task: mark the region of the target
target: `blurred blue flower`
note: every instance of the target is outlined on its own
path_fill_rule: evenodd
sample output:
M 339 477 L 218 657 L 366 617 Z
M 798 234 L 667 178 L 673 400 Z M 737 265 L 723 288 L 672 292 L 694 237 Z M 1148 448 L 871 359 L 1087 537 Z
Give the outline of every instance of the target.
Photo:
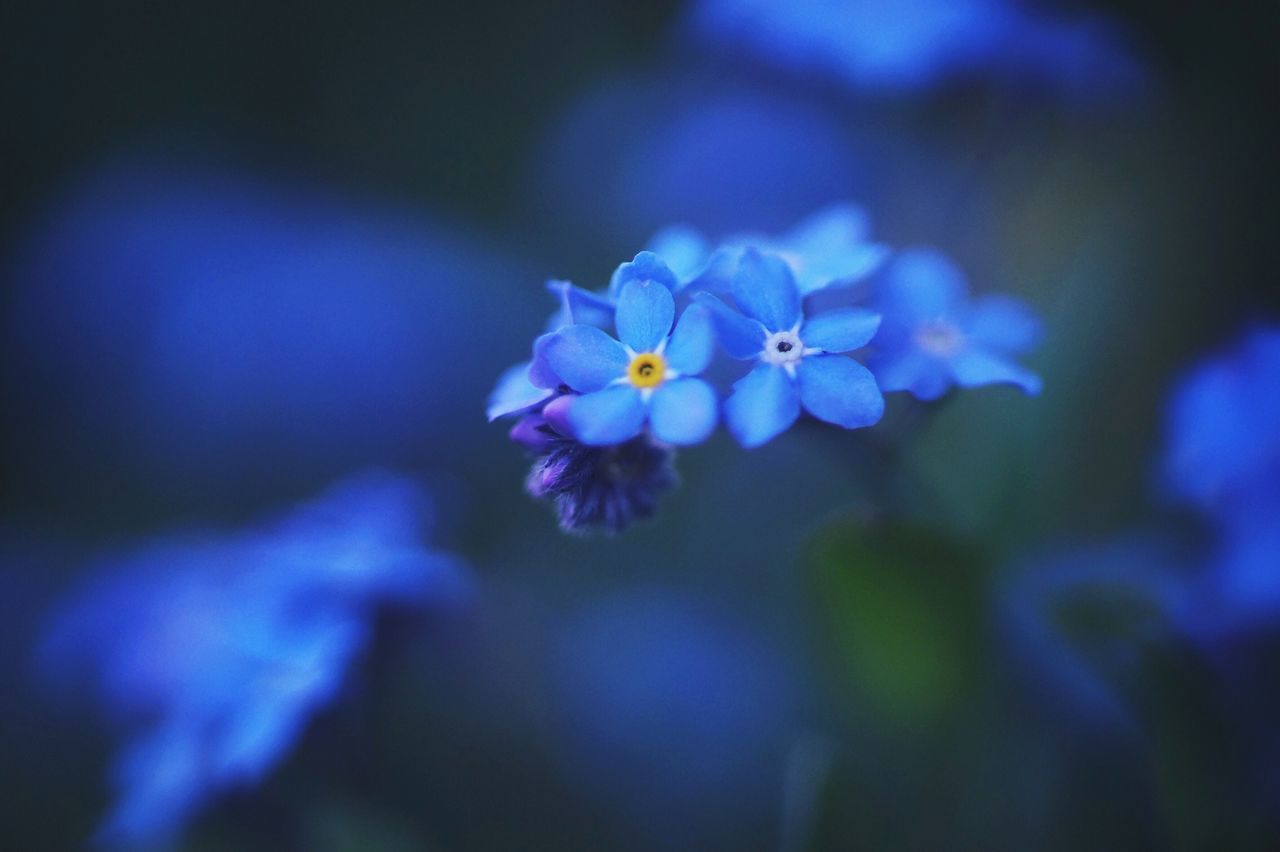
M 591 796 L 624 813 L 644 839 L 638 845 L 648 848 L 708 848 L 708 832 L 743 824 L 743 813 L 763 813 L 766 827 L 774 825 L 782 773 L 781 754 L 790 737 L 797 696 L 796 675 L 783 656 L 759 636 L 697 600 L 670 590 L 626 591 L 591 603 L 567 619 L 553 648 L 552 669 L 570 776 Z
M 857 361 L 840 355 L 865 346 L 875 335 L 881 318 L 873 312 L 855 308 L 837 309 L 806 319 L 803 313 L 800 293 L 790 266 L 779 256 L 746 249 L 729 286 L 740 313 L 712 294 L 703 294 L 696 298 L 711 314 L 723 348 L 734 358 L 759 362 L 748 375 L 736 383 L 724 410 L 729 431 L 746 447 L 760 446 L 792 426 L 802 407 L 817 418 L 849 429 L 874 425 L 883 414 L 884 402 L 873 375 Z
M 1070 722 L 1098 730 L 1127 735 L 1136 732 L 1137 721 L 1128 690 L 1135 687 L 1147 653 L 1170 637 L 1188 602 L 1183 573 L 1185 560 L 1174 543 L 1150 534 L 1135 533 L 1110 542 L 1040 555 L 1015 566 L 997 589 L 997 612 L 1008 652 L 1025 671 L 1026 678 L 1046 708 Z
M 947 258 L 936 251 L 919 249 L 902 252 L 890 263 L 877 289 L 875 305 L 884 317 L 869 364 L 884 391 L 909 391 L 920 399 L 931 400 L 943 395 L 953 383 L 967 388 L 994 383 L 1012 383 L 1031 395 L 1041 391 L 1041 379 L 1010 358 L 1033 348 L 1042 333 L 1039 321 L 1024 304 L 1007 297 L 993 295 L 970 300 L 964 274 Z
M 952 78 L 999 72 L 1017 84 L 1038 83 L 1070 97 L 1111 96 L 1134 92 L 1146 76 L 1113 25 L 1100 17 L 1064 18 L 1014 0 L 696 0 L 685 25 L 698 38 L 799 74 L 831 77 L 852 89 L 894 94 L 924 89 Z
M 552 130 L 530 167 L 526 191 L 531 217 L 556 224 L 578 244 L 587 236 L 613 243 L 615 252 L 675 222 L 687 223 L 706 233 L 722 235 L 760 229 L 782 229 L 815 210 L 843 198 L 863 196 L 866 180 L 862 159 L 846 126 L 817 103 L 751 86 L 727 86 L 723 75 L 674 75 L 610 80 L 589 92 L 560 119 L 550 124 Z M 689 240 L 683 251 L 673 252 L 671 243 L 650 246 L 684 277 L 685 257 L 699 254 L 696 232 L 668 233 Z
M 336 697 L 347 669 L 369 639 L 373 608 L 384 601 L 456 607 L 471 596 L 470 580 L 455 560 L 425 549 L 420 536 L 429 510 L 423 494 L 408 480 L 371 473 L 350 479 L 287 515 L 246 532 L 165 537 L 97 567 L 101 575 L 58 610 L 43 643 L 40 663 L 51 675 L 72 681 L 91 677 L 103 710 L 128 730 L 128 740 L 113 765 L 119 799 L 101 829 L 102 839 L 130 845 L 172 839 L 198 807 L 229 788 L 258 783 L 285 757 L 313 714 Z
M 463 399 L 477 404 L 482 385 L 502 367 L 500 352 L 475 345 L 468 319 L 484 312 L 489 333 L 515 332 L 522 318 L 518 311 L 492 311 L 494 288 L 521 278 L 496 246 L 417 212 L 213 163 L 140 155 L 107 164 L 54 199 L 16 251 L 2 365 L 33 425 L 29 440 L 43 442 L 33 454 L 62 467 L 71 481 L 109 465 L 146 481 L 148 488 L 208 495 L 277 482 L 304 470 L 311 477 L 334 476 L 360 465 L 420 463 L 427 452 L 445 457 L 474 437 L 463 421 L 439 413 Z M 441 371 L 442 353 L 470 351 Z M 42 466 L 41 481 L 60 481 Z
M 849 203 L 835 203 L 808 216 L 778 237 L 755 233 L 737 234 L 722 241 L 713 253 L 705 238 L 691 227 L 679 226 L 663 229 L 650 241 L 649 248 L 665 260 L 675 273 L 680 286 L 713 291 L 727 291 L 744 253 L 752 248 L 774 254 L 786 261 L 794 276 L 801 297 L 825 288 L 847 286 L 860 282 L 880 267 L 890 254 L 887 246 L 871 241 L 869 217 L 863 209 Z
M 1280 623 L 1280 471 L 1270 481 L 1251 489 L 1239 499 L 1230 514 L 1221 520 L 1216 548 L 1206 576 L 1210 587 L 1204 601 L 1211 608 L 1216 605 L 1229 615 L 1229 620 L 1234 626 L 1247 627 L 1263 624 L 1275 629 Z
M 694 377 L 707 366 L 713 351 L 713 335 L 703 312 L 695 307 L 685 310 L 677 324 L 671 287 L 674 279 L 663 263 L 655 258 L 624 267 L 610 285 L 618 294 L 616 321 L 619 340 L 590 325 L 571 325 L 561 329 L 546 344 L 546 360 L 556 375 L 581 396 L 571 399 L 566 416 L 574 436 L 584 444 L 599 446 L 623 443 L 638 435 L 647 422 L 657 439 L 676 445 L 697 443 L 706 439 L 715 427 L 719 411 L 715 393 L 707 383 Z
M 1166 416 L 1166 441 L 1163 466 L 1165 487 L 1174 498 L 1217 513 L 1232 510 L 1237 504 L 1249 502 L 1249 493 L 1261 484 L 1280 482 L 1280 328 L 1266 327 L 1252 330 L 1232 350 L 1206 359 L 1190 371 L 1180 382 L 1171 397 Z

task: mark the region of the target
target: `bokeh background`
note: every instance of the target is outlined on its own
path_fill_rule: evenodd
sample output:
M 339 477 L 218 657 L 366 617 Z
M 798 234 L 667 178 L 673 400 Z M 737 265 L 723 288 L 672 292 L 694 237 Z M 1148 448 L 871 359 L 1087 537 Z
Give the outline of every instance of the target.
M 445 613 L 401 599 L 379 608 L 366 642 L 274 770 L 197 808 L 173 841 L 186 848 L 429 849 L 936 849 L 1275 848 L 1280 785 L 1274 621 L 1243 646 L 1209 653 L 1165 622 L 1149 577 L 1191 573 L 1210 533 L 1161 495 L 1158 473 L 1166 399 L 1184 369 L 1280 311 L 1275 268 L 1277 27 L 1269 4 L 1025 3 L 1023 13 L 1107 22 L 1059 41 L 1001 18 L 1002 4 L 978 4 L 954 69 L 902 34 L 936 3 L 868 4 L 865 30 L 899 46 L 870 71 L 832 72 L 784 39 L 743 40 L 712 3 L 429 4 L 88 3 L 7 3 L 0 25 L 6 82 L 0 95 L 3 477 L 0 483 L 0 820 L 10 849 L 80 847 L 112 808 L 111 764 L 120 734 L 76 678 L 54 677 L 40 647 L 54 613 L 118 554 L 183 530 L 238 530 L 372 466 L 413 478 L 431 497 L 430 542 L 467 563 L 475 600 Z M 541 282 L 555 276 L 597 288 L 660 227 L 684 222 L 712 235 L 779 230 L 841 199 L 864 205 L 882 242 L 939 247 L 965 266 L 976 290 L 1016 293 L 1044 317 L 1048 338 L 1031 360 L 1047 390 L 1033 400 L 1005 388 L 969 392 L 917 414 L 898 409 L 866 436 L 802 428 L 747 454 L 724 435 L 679 455 L 682 484 L 653 519 L 616 538 L 566 537 L 521 488 L 527 459 L 482 412 L 500 370 L 524 358 L 550 304 Z M 1044 615 L 1082 561 L 1089 591 L 1063 619 Z

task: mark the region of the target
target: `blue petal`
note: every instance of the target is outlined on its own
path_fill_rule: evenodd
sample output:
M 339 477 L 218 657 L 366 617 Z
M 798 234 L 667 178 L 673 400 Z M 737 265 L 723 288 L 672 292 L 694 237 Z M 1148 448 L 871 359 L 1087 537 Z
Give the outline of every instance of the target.
M 757 357 L 762 350 L 768 333 L 762 324 L 745 316 L 728 306 L 718 298 L 707 293 L 700 293 L 694 296 L 696 303 L 707 309 L 721 345 L 730 356 L 739 360 Z
M 522 412 L 534 407 L 552 396 L 554 391 L 534 386 L 529 379 L 529 369 L 532 362 L 523 362 L 509 368 L 502 374 L 489 398 L 486 412 L 489 421 L 505 416 Z
M 711 435 L 717 422 L 718 406 L 715 393 L 707 383 L 699 379 L 678 379 L 663 384 L 656 389 L 650 403 L 650 424 L 654 435 L 659 439 L 670 444 L 683 445 L 699 443 Z
M 560 307 L 550 322 L 552 331 L 569 324 L 585 324 L 604 328 L 612 322 L 615 307 L 613 303 L 606 295 L 591 292 L 563 280 L 550 280 L 546 282 L 547 289 L 558 299 Z
M 1042 323 L 1027 305 L 1016 299 L 995 295 L 976 299 L 971 306 L 965 327 L 966 336 L 982 345 L 999 351 L 1013 353 L 1024 352 L 1035 346 L 1042 334 Z
M 726 423 L 730 431 L 743 446 L 749 448 L 760 446 L 788 429 L 796 421 L 800 411 L 800 399 L 794 384 L 783 368 L 768 364 L 760 364 L 734 385 L 734 392 L 725 403 Z
M 806 347 L 812 347 L 835 353 L 842 353 L 863 347 L 873 338 L 880 325 L 881 317 L 878 313 L 859 308 L 841 308 L 810 318 L 802 326 L 800 337 Z
M 546 360 L 552 371 L 574 390 L 584 393 L 600 390 L 614 380 L 625 375 L 630 359 L 620 343 L 598 328 L 582 325 L 569 326 L 550 336 L 545 345 Z
M 572 400 L 567 409 L 567 420 L 578 440 L 585 444 L 596 446 L 610 445 L 624 442 L 638 435 L 645 421 L 645 406 L 637 389 L 630 386 L 620 385 L 584 395 Z
M 883 314 L 897 324 L 911 326 L 950 315 L 963 303 L 967 290 L 967 284 L 963 274 L 953 262 L 940 252 L 928 249 L 913 249 L 899 254 L 891 264 L 881 289 L 879 306 Z
M 626 345 L 637 352 L 651 352 L 663 341 L 671 330 L 675 310 L 674 299 L 667 288 L 653 281 L 631 281 L 623 287 L 619 296 L 615 320 L 619 338 Z
M 678 282 L 675 275 L 662 259 L 652 251 L 640 251 L 631 262 L 621 264 L 615 271 L 609 284 L 609 293 L 616 298 L 627 284 L 633 281 L 651 281 L 659 283 L 670 292 L 677 290 Z
M 797 377 L 800 397 L 806 410 L 819 419 L 848 428 L 871 426 L 880 420 L 884 409 L 884 400 L 874 377 L 864 366 L 851 358 L 835 355 L 820 355 L 803 358 L 800 363 Z
M 731 288 L 731 282 L 738 268 L 743 249 L 737 246 L 721 246 L 714 251 L 697 277 L 686 285 L 689 290 L 719 293 L 728 293 Z
M 937 399 L 947 391 L 951 384 L 951 378 L 945 363 L 914 348 L 909 348 L 901 352 L 877 356 L 870 365 L 879 385 L 883 392 L 908 391 L 918 398 L 927 401 Z
M 712 328 L 710 316 L 706 308 L 694 303 L 686 309 L 678 322 L 665 351 L 665 357 L 671 368 L 684 375 L 695 375 L 702 372 L 708 364 L 714 351 L 715 337 Z
M 998 355 L 979 349 L 968 349 L 952 358 L 950 368 L 958 384 L 964 387 L 973 387 L 996 383 L 1010 383 L 1019 387 L 1025 392 L 1031 395 L 1038 395 L 1042 388 L 1042 382 L 1036 374 L 1017 364 Z
M 788 249 L 786 256 L 795 275 L 798 288 L 802 296 L 830 286 L 844 286 L 864 279 L 884 263 L 890 253 L 888 247 L 869 242 L 870 222 L 865 210 L 850 203 L 837 203 L 817 212 L 796 225 L 780 243 Z
M 550 364 L 547 353 L 550 341 L 555 337 L 555 333 L 546 333 L 535 339 L 533 349 L 533 357 L 528 370 L 528 378 L 531 384 L 537 387 L 547 389 L 556 389 L 563 383 L 560 377 Z
M 784 260 L 774 254 L 763 254 L 754 249 L 747 249 L 742 256 L 732 281 L 731 288 L 734 299 L 746 314 L 758 320 L 770 331 L 791 330 L 801 319 L 800 298 L 790 268 Z
M 662 230 L 651 239 L 647 248 L 662 259 L 671 271 L 681 287 L 697 277 L 707 266 L 711 250 L 704 236 L 696 230 L 686 226 L 672 226 Z

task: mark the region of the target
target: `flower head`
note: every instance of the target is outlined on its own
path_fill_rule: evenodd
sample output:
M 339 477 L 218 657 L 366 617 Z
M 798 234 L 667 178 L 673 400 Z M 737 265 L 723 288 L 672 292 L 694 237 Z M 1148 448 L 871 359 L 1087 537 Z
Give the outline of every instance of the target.
M 740 310 L 734 310 L 714 295 L 699 293 L 698 302 L 710 311 L 723 348 L 734 358 L 757 361 L 751 372 L 737 383 L 726 405 L 726 424 L 735 437 L 746 447 L 759 446 L 789 428 L 797 419 L 802 407 L 818 419 L 851 429 L 875 424 L 883 414 L 884 402 L 873 375 L 858 362 L 842 354 L 864 347 L 875 335 L 881 319 L 876 313 L 856 308 L 842 308 L 808 318 L 803 315 L 801 296 L 789 264 L 778 256 L 747 249 L 731 282 L 732 297 Z
M 908 391 L 921 399 L 930 400 L 941 396 L 954 383 L 966 388 L 995 383 L 1012 383 L 1031 395 L 1041 391 L 1041 379 L 1012 360 L 1012 356 L 1029 350 L 1040 337 L 1040 323 L 1022 303 L 999 295 L 970 300 L 964 276 L 948 258 L 932 250 L 911 250 L 895 257 L 877 291 L 877 305 L 884 317 L 870 365 L 884 391 Z
M 553 500 L 562 530 L 575 533 L 602 530 L 612 533 L 620 532 L 637 519 L 651 516 L 656 509 L 658 498 L 678 484 L 671 448 L 643 434 L 621 444 L 602 447 L 593 447 L 559 435 L 545 422 L 536 425 L 526 419 L 523 423 L 542 434 L 544 452 L 535 462 L 526 480 L 526 490 L 535 498 Z
M 230 788 L 258 783 L 286 756 L 313 714 L 337 695 L 348 667 L 369 640 L 374 606 L 387 601 L 459 605 L 470 596 L 469 579 L 455 560 L 425 549 L 420 536 L 425 510 L 423 495 L 409 482 L 380 475 L 352 479 L 282 518 L 250 531 L 158 539 L 106 565 L 104 575 L 59 610 L 45 640 L 40 662 L 54 675 L 76 679 L 92 677 L 105 709 L 130 732 L 113 768 L 121 796 L 102 829 L 102 840 L 135 845 L 169 840 L 204 802 Z
M 698 308 L 687 309 L 674 329 L 675 305 L 670 287 L 675 278 L 660 260 L 653 256 L 623 267 L 610 286 L 618 294 L 615 320 L 619 340 L 596 327 L 576 324 L 561 329 L 547 340 L 544 359 L 550 370 L 578 395 L 567 406 L 566 421 L 574 436 L 585 445 L 602 446 L 623 443 L 637 436 L 647 423 L 655 438 L 676 445 L 697 443 L 707 438 L 715 427 L 718 414 L 717 398 L 708 383 L 694 377 L 707 367 L 713 348 L 713 336 L 705 315 Z
M 1228 508 L 1235 495 L 1245 494 L 1261 481 L 1280 481 L 1280 327 L 1258 329 L 1245 337 L 1232 351 L 1203 361 L 1182 380 L 1172 396 L 1166 419 L 1165 482 L 1170 493 L 1179 500 L 1211 509 Z

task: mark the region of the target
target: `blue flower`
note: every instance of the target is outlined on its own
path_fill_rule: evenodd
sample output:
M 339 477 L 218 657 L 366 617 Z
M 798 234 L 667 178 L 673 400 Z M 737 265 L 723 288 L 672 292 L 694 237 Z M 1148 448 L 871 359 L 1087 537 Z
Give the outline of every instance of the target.
M 706 368 L 713 351 L 713 336 L 705 315 L 696 308 L 686 310 L 672 332 L 676 306 L 671 291 L 675 277 L 657 257 L 649 256 L 621 268 L 609 287 L 617 293 L 616 326 L 620 340 L 591 325 L 569 325 L 550 337 L 545 346 L 546 363 L 557 377 L 580 396 L 570 400 L 566 419 L 576 439 L 593 446 L 620 444 L 637 436 L 647 423 L 655 438 L 677 446 L 705 441 L 715 427 L 718 414 L 716 395 L 707 383 L 694 377 Z
M 873 375 L 857 361 L 840 355 L 865 346 L 875 335 L 881 318 L 872 312 L 854 308 L 839 309 L 806 319 L 802 313 L 801 296 L 790 268 L 782 258 L 749 249 L 744 252 L 731 283 L 732 295 L 742 313 L 733 310 L 712 294 L 698 294 L 698 303 L 707 307 L 714 320 L 722 346 L 733 358 L 758 361 L 749 374 L 736 383 L 725 408 L 727 427 L 746 448 L 763 444 L 793 425 L 802 407 L 819 419 L 851 429 L 873 425 L 883 415 L 884 401 Z
M 946 257 L 933 250 L 910 250 L 895 257 L 878 288 L 876 302 L 885 319 L 876 340 L 876 351 L 869 363 L 883 391 L 908 391 L 924 401 L 941 397 L 953 383 L 967 388 L 996 383 L 1012 383 L 1031 395 L 1041 391 L 1041 379 L 1010 358 L 1033 347 L 1041 334 L 1039 321 L 1021 302 L 998 295 L 969 300 L 964 274 Z
M 921 90 L 954 77 L 1004 71 L 1013 80 L 1044 84 L 1070 97 L 1111 96 L 1134 91 L 1145 79 L 1144 68 L 1133 58 L 1117 30 L 1109 21 L 1096 17 L 1069 19 L 1029 9 L 1015 0 L 702 0 L 692 5 L 688 23 L 699 37 L 797 73 L 827 75 L 854 89 L 895 93 Z
M 636 519 L 649 517 L 655 512 L 659 498 L 678 484 L 671 448 L 642 434 L 624 443 L 602 447 L 589 446 L 562 435 L 543 418 L 540 422 L 531 416 L 522 420 L 516 428 L 539 436 L 542 453 L 535 462 L 526 480 L 526 491 L 536 499 L 550 499 L 554 504 L 561 530 L 578 534 L 600 529 L 610 533 L 620 533 Z
M 1182 380 L 1171 397 L 1166 419 L 1166 445 L 1163 468 L 1167 489 L 1176 499 L 1218 512 L 1227 510 L 1258 483 L 1280 481 L 1280 328 L 1268 327 L 1250 332 L 1232 351 L 1203 361 Z
M 171 840 L 200 805 L 226 790 L 258 783 L 286 756 L 314 713 L 336 697 L 349 665 L 369 641 L 374 606 L 386 602 L 458 606 L 471 595 L 468 577 L 454 560 L 425 549 L 420 538 L 425 499 L 412 482 L 376 474 L 349 480 L 289 515 L 251 531 L 161 538 L 102 566 L 100 577 L 59 610 L 46 636 L 40 659 L 50 673 L 68 679 L 93 678 L 103 709 L 129 730 L 129 739 L 113 765 L 119 798 L 100 831 L 104 841 L 134 845 Z
M 752 248 L 778 255 L 790 267 L 802 298 L 823 289 L 853 285 L 865 279 L 880 267 L 890 254 L 887 246 L 871 241 L 869 219 L 864 210 L 852 204 L 842 203 L 831 205 L 808 217 L 780 236 L 770 237 L 760 234 L 742 234 L 729 238 L 710 260 L 702 280 L 712 288 L 727 289 L 746 250 Z

